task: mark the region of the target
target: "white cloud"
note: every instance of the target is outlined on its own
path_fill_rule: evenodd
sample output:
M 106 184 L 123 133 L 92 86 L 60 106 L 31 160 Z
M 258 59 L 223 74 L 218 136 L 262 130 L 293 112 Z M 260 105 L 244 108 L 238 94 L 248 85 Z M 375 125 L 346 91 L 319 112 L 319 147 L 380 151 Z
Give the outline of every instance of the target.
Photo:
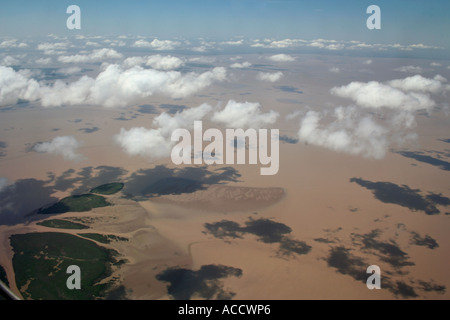
M 442 65 L 442 64 L 437 62 L 434 62 L 430 63 L 430 66 L 435 67 L 441 67 Z
M 263 72 L 259 72 L 257 76 L 257 79 L 262 81 L 275 82 L 279 81 L 284 76 L 282 72 L 280 71 L 272 73 L 268 72 L 267 73 Z
M 425 78 L 420 75 L 415 75 L 415 76 L 404 78 L 406 79 L 399 79 L 393 80 L 388 82 L 390 86 L 400 89 L 404 91 L 413 91 L 424 92 L 437 93 L 442 92 L 450 88 L 444 84 L 448 80 L 438 74 L 434 79 Z
M 87 63 L 102 62 L 106 60 L 113 59 L 118 59 L 122 58 L 122 54 L 119 53 L 113 49 L 105 48 L 101 49 L 98 49 L 89 54 L 80 54 L 69 56 L 62 56 L 58 57 L 58 61 L 64 63 Z
M 285 54 L 275 54 L 277 55 L 273 55 L 267 58 L 270 60 L 276 62 L 290 62 L 295 61 L 295 58 L 289 55 Z
M 10 66 L 17 65 L 19 64 L 19 60 L 11 56 L 5 56 L 0 64 L 4 66 Z
M 62 68 L 57 71 L 65 75 L 70 75 L 78 73 L 82 71 L 83 70 L 79 67 L 69 67 L 67 68 Z
M 24 70 L 17 72 L 9 67 L 0 67 L 0 105 L 14 104 L 20 99 L 31 101 L 35 101 L 39 99 L 42 106 L 47 107 L 66 105 L 88 104 L 93 105 L 102 105 L 106 107 L 122 107 L 139 101 L 155 94 L 161 94 L 174 98 L 185 98 L 209 86 L 215 82 L 226 80 L 226 68 L 218 67 L 200 74 L 192 73 L 183 74 L 175 71 L 162 71 L 150 69 L 144 69 L 138 66 L 125 70 L 119 65 L 113 64 L 107 66 L 95 79 L 88 76 L 83 76 L 78 80 L 68 84 L 60 80 L 55 81 L 51 86 L 40 84 L 35 80 L 30 78 L 31 73 Z M 73 69 L 65 71 L 77 71 Z
M 371 65 L 373 61 L 369 59 L 369 60 L 364 61 L 364 64 L 369 65 Z
M 203 119 L 207 113 L 211 111 L 212 107 L 207 104 L 203 104 L 198 107 L 186 109 L 172 116 L 167 113 L 163 113 L 153 120 L 153 124 L 154 128 L 148 129 L 141 127 L 135 127 L 128 130 L 122 128 L 119 134 L 113 138 L 122 148 L 126 153 L 133 156 L 138 155 L 149 158 L 161 158 L 169 156 L 173 147 L 176 142 L 171 142 L 171 136 L 173 131 L 178 128 L 191 129 L 193 128 L 194 121 Z
M 52 59 L 49 57 L 47 58 L 40 58 L 35 61 L 37 63 L 35 64 L 42 65 L 48 65 L 52 63 Z
M 124 67 L 129 68 L 135 66 L 140 66 L 144 65 L 149 66 L 154 69 L 161 70 L 172 70 L 178 68 L 184 64 L 183 60 L 177 57 L 171 56 L 151 55 L 153 56 L 133 57 L 126 58 L 123 64 Z
M 0 48 L 24 48 L 29 47 L 27 46 L 29 45 L 24 42 L 18 42 L 18 40 L 16 39 L 9 39 L 2 41 L 0 44 Z
M 50 43 L 46 42 L 46 43 L 39 44 L 37 47 L 38 50 L 43 51 L 45 55 L 52 55 L 61 54 L 65 53 L 65 52 L 69 46 L 69 43 L 65 42 L 60 42 Z
M 333 67 L 329 69 L 330 72 L 335 73 L 339 73 L 340 71 L 341 70 L 337 67 Z
M 427 95 L 416 92 L 404 92 L 389 85 L 374 81 L 366 83 L 358 82 L 352 82 L 345 86 L 331 88 L 331 93 L 343 98 L 348 98 L 353 100 L 360 106 L 368 108 L 380 108 L 384 107 L 389 108 L 407 110 L 429 109 L 435 105 L 434 101 Z
M 224 124 L 228 128 L 253 128 L 257 129 L 267 125 L 275 123 L 279 115 L 279 113 L 272 110 L 266 113 L 262 113 L 261 106 L 259 103 L 241 102 L 237 102 L 233 100 L 230 100 L 224 109 L 214 113 L 211 119 L 212 121 Z
M 417 66 L 408 65 L 410 66 L 404 66 L 394 69 L 394 71 L 397 71 L 407 73 L 422 73 L 423 71 L 423 70 L 421 67 Z
M 141 39 L 136 41 L 133 45 L 134 47 L 147 48 L 151 48 L 157 50 L 173 50 L 178 46 L 180 45 L 180 42 L 176 41 L 166 40 L 161 40 L 155 39 L 151 42 Z
M 33 150 L 40 153 L 48 153 L 58 155 L 62 155 L 65 160 L 79 161 L 84 158 L 80 154 L 76 153 L 76 149 L 77 149 L 83 144 L 77 141 L 73 136 L 57 136 L 53 140 L 49 142 L 45 142 L 37 144 L 33 147 Z
M 25 75 L 23 73 L 14 71 L 12 68 L 8 67 L 0 66 L 0 106 L 3 106 L 17 103 L 18 99 L 29 100 L 36 100 L 39 96 L 39 86 L 38 82 L 33 79 L 30 79 Z
M 242 38 L 241 40 L 231 41 L 225 41 L 220 44 L 226 45 L 230 45 L 235 46 L 241 45 L 245 42 L 244 41 Z
M 320 113 L 316 111 L 308 111 L 304 117 L 300 120 L 300 128 L 298 132 L 299 141 L 333 150 L 338 152 L 342 152 L 354 155 L 361 155 L 368 158 L 382 159 L 385 156 L 391 144 L 403 143 L 408 140 L 416 138 L 416 135 L 406 132 L 405 134 L 405 129 L 409 129 L 415 124 L 413 116 L 408 112 L 401 112 L 392 117 L 392 121 L 388 121 L 383 125 L 379 124 L 370 116 L 360 116 L 356 107 L 337 107 L 332 114 L 333 119 L 331 123 L 321 124 L 322 120 L 330 117 L 324 113 Z
M 153 55 L 153 56 L 148 57 L 147 62 L 146 60 L 146 65 L 159 70 L 172 70 L 177 68 L 183 65 L 184 63 L 180 58 L 172 56 Z
M 246 61 L 245 62 L 239 63 L 235 63 L 230 65 L 230 68 L 237 69 L 247 68 L 251 66 L 251 63 Z
M 47 87 L 41 88 L 41 92 L 42 98 L 41 102 L 43 106 L 57 106 L 65 104 L 73 105 L 76 104 L 87 104 L 102 105 L 106 107 L 123 107 L 158 93 L 166 95 L 174 98 L 183 98 L 191 95 L 199 91 L 217 81 L 222 81 L 226 79 L 226 69 L 219 67 L 201 74 L 193 73 L 184 74 L 174 71 L 169 71 L 165 72 L 151 69 L 144 69 L 138 66 L 125 70 L 118 65 L 108 65 L 105 70 L 98 75 L 96 79 L 85 76 L 74 82 L 67 85 L 61 81 L 56 81 L 52 87 Z

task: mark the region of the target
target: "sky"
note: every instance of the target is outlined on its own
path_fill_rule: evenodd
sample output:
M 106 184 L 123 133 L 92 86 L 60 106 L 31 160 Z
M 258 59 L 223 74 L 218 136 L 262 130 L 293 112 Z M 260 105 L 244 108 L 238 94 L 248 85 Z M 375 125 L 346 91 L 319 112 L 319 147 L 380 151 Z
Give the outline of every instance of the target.
M 270 37 L 275 38 L 293 38 L 310 40 L 320 38 L 342 40 L 356 40 L 371 43 L 397 43 L 404 44 L 423 43 L 430 45 L 450 48 L 449 32 L 450 26 L 450 0 L 421 1 L 417 0 L 406 1 L 394 0 L 385 1 L 377 0 L 368 1 L 364 0 L 321 0 L 317 1 L 295 0 L 152 0 L 117 0 L 113 1 L 99 0 L 77 0 L 15 1 L 7 0 L 2 2 L 0 13 L 0 36 L 42 36 L 50 34 L 59 34 L 77 33 L 93 35 L 140 35 L 164 38 L 186 38 L 231 39 L 239 37 L 252 38 Z M 66 27 L 67 14 L 65 9 L 74 3 L 81 8 L 82 29 L 69 31 Z M 381 30 L 367 30 L 366 21 L 369 16 L 366 12 L 367 7 L 374 4 L 381 8 Z

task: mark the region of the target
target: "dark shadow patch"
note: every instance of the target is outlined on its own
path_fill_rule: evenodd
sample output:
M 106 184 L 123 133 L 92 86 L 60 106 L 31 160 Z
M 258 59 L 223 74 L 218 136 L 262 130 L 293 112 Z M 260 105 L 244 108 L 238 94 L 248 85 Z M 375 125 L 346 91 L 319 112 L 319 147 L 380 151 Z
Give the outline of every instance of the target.
M 205 223 L 206 233 L 210 233 L 215 237 L 221 239 L 231 238 L 236 239 L 242 239 L 245 234 L 251 234 L 257 236 L 258 240 L 268 244 L 279 243 L 279 249 L 278 253 L 285 256 L 290 256 L 293 252 L 300 255 L 309 253 L 312 247 L 306 244 L 305 242 L 292 239 L 286 236 L 293 231 L 290 227 L 284 224 L 267 219 L 262 218 L 255 220 L 253 218 L 249 218 L 245 223 L 244 227 L 235 222 L 227 220 L 225 220 L 213 223 Z
M 398 245 L 392 240 L 388 242 L 379 241 L 378 238 L 380 234 L 380 230 L 372 230 L 370 233 L 361 235 L 353 234 L 353 242 L 358 245 L 362 245 L 361 247 L 362 249 L 379 257 L 383 261 L 387 262 L 392 266 L 396 268 L 401 268 L 407 266 L 411 266 L 416 265 L 412 262 L 408 261 L 409 257 L 406 252 L 402 251 Z
M 127 294 L 132 291 L 131 290 L 127 290 L 123 285 L 121 285 L 116 288 L 115 288 L 108 292 L 107 296 L 104 298 L 107 300 L 130 300 L 127 298 Z
M 343 247 L 335 247 L 331 249 L 329 255 L 326 259 L 328 266 L 336 268 L 339 273 L 350 276 L 356 280 L 366 282 L 368 276 L 366 270 L 368 265 L 362 258 L 354 256 L 350 253 L 350 249 Z
M 183 110 L 187 108 L 187 106 L 183 105 L 165 104 L 161 104 L 160 107 L 161 108 L 166 110 L 164 111 L 170 114 L 174 114 L 178 112 L 182 112 Z
M 204 265 L 197 271 L 181 268 L 169 268 L 160 273 L 156 277 L 157 280 L 170 283 L 167 288 L 169 294 L 176 300 L 188 300 L 195 297 L 198 297 L 209 300 L 213 299 L 224 300 L 230 300 L 236 293 L 224 289 L 224 285 L 220 280 L 231 276 L 238 277 L 242 277 L 242 269 L 220 265 Z
M 443 194 L 438 194 L 430 193 L 430 194 L 426 196 L 426 199 L 438 205 L 447 206 L 449 206 L 450 204 L 450 198 L 443 196 L 441 195 Z
M 52 196 L 55 190 L 44 181 L 33 179 L 23 179 L 17 181 L 13 184 L 3 189 L 0 193 L 0 225 L 13 225 L 32 220 L 31 213 L 36 209 L 58 201 L 58 199 Z
M 55 128 L 51 129 L 51 131 L 56 132 L 62 130 L 59 128 Z
M 180 169 L 173 169 L 160 165 L 150 169 L 142 169 L 135 172 L 127 179 L 124 191 L 125 193 L 137 198 L 152 195 L 175 194 L 190 193 L 203 189 L 207 186 L 227 182 L 237 182 L 240 175 L 237 170 L 231 167 L 225 167 L 213 171 L 209 171 L 206 166 L 202 167 L 188 167 Z
M 280 242 L 280 253 L 283 255 L 289 255 L 293 253 L 295 253 L 299 255 L 303 255 L 309 253 L 311 250 L 313 248 L 305 243 L 307 242 L 295 240 L 285 237 L 283 237 Z
M 313 239 L 313 240 L 320 243 L 324 243 L 328 244 L 335 243 L 335 241 L 327 239 L 328 238 L 317 238 Z
M 295 144 L 298 143 L 299 139 L 297 138 L 290 137 L 285 135 L 281 135 L 280 137 L 279 135 L 279 140 L 283 142 L 291 144 Z
M 396 281 L 396 285 L 392 290 L 394 294 L 399 295 L 406 298 L 413 298 L 418 297 L 418 296 L 413 287 L 409 285 L 402 281 Z
M 450 162 L 449 162 L 439 159 L 433 157 L 428 155 L 424 155 L 423 153 L 419 152 L 399 151 L 401 152 L 396 152 L 399 154 L 405 157 L 411 158 L 417 160 L 417 161 L 426 163 L 431 165 L 436 166 L 443 170 L 448 171 L 450 171 Z
M 276 101 L 287 104 L 302 104 L 303 102 L 299 100 L 295 99 L 281 98 L 277 99 L 276 100 Z
M 267 219 L 260 218 L 262 219 L 255 220 L 251 219 L 245 223 L 247 225 L 241 229 L 241 233 L 248 233 L 256 235 L 259 239 L 261 241 L 265 243 L 273 243 L 280 242 L 284 239 L 284 235 L 288 234 L 292 232 L 291 228 L 284 224 L 280 223 Z
M 242 235 L 241 228 L 239 224 L 233 221 L 225 220 L 223 220 L 218 222 L 212 223 L 205 223 L 205 227 L 208 231 L 210 233 L 215 237 L 221 239 L 230 238 L 237 239 L 243 239 Z
M 79 131 L 83 131 L 85 133 L 91 133 L 101 130 L 97 127 L 93 127 L 91 128 L 81 128 L 77 130 Z
M 0 157 L 4 157 L 6 156 L 6 152 L 3 150 L 7 148 L 7 143 L 3 141 L 0 141 Z
M 428 235 L 424 236 L 426 237 L 421 237 L 418 233 L 414 232 L 411 232 L 412 236 L 411 244 L 418 246 L 425 246 L 429 248 L 430 249 L 434 249 L 439 247 L 437 241 Z
M 430 282 L 420 281 L 419 280 L 420 289 L 426 292 L 435 292 L 439 294 L 445 294 L 446 292 L 446 287 L 443 285 L 438 285 L 431 281 Z
M 297 88 L 290 86 L 284 85 L 280 85 L 282 86 L 274 86 L 275 89 L 278 89 L 284 92 L 295 93 L 301 94 L 304 93 Z
M 83 119 L 78 119 L 80 118 L 72 120 L 66 120 L 69 122 L 75 123 L 79 123 L 83 121 Z
M 202 182 L 196 180 L 181 178 L 173 177 L 169 177 L 160 180 L 149 186 L 142 191 L 143 194 L 147 196 L 172 195 L 179 195 L 185 193 L 192 193 L 196 191 L 205 189 Z
M 438 140 L 446 143 L 450 143 L 450 139 L 438 139 Z
M 405 185 L 401 186 L 388 182 L 373 182 L 361 179 L 362 178 L 352 178 L 349 182 L 354 182 L 367 189 L 373 191 L 374 197 L 385 203 L 391 203 L 406 207 L 413 211 L 423 211 L 429 215 L 439 214 L 440 212 L 433 203 L 419 193 L 420 189 L 411 189 Z
M 159 113 L 155 106 L 147 104 L 143 105 L 140 105 L 138 108 L 138 112 L 145 114 L 159 114 Z

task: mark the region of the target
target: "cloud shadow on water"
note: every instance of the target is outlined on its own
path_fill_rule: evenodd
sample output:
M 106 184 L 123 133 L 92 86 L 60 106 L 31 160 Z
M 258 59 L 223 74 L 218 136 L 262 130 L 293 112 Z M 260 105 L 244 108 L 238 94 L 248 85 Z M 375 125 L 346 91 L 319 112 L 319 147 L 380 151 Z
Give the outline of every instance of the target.
M 244 226 L 241 226 L 237 223 L 233 221 L 225 220 L 213 223 L 205 223 L 206 233 L 212 234 L 215 238 L 224 239 L 230 238 L 237 239 L 242 239 L 245 234 L 251 234 L 257 236 L 259 241 L 266 243 L 279 243 L 279 249 L 278 253 L 283 256 L 289 256 L 294 253 L 301 255 L 309 253 L 312 247 L 306 244 L 305 242 L 292 239 L 287 235 L 293 231 L 290 227 L 284 224 L 267 219 L 262 218 L 255 220 L 251 218 L 247 221 L 246 221 Z
M 225 289 L 223 284 L 220 280 L 231 276 L 238 277 L 242 276 L 242 269 L 221 265 L 204 265 L 197 271 L 181 268 L 169 268 L 160 273 L 156 277 L 157 280 L 170 283 L 167 288 L 170 295 L 176 300 L 188 300 L 195 297 L 198 297 L 209 300 L 213 299 L 224 300 L 229 300 L 236 294 Z
M 282 86 L 274 86 L 275 89 L 278 89 L 284 92 L 295 93 L 299 94 L 303 94 L 304 93 L 297 88 L 290 86 L 284 85 L 280 85 Z
M 143 105 L 140 105 L 138 108 L 138 112 L 145 114 L 159 114 L 159 112 L 155 106 L 147 104 Z
M 449 162 L 439 159 L 433 157 L 428 155 L 424 155 L 423 153 L 419 152 L 399 151 L 401 152 L 396 152 L 399 154 L 405 157 L 411 158 L 417 160 L 417 161 L 426 163 L 437 167 L 441 169 L 446 171 L 450 171 L 450 162 Z
M 397 204 L 401 206 L 406 207 L 413 211 L 423 211 L 429 215 L 439 214 L 440 212 L 434 204 L 442 205 L 446 205 L 448 200 L 450 204 L 450 199 L 436 194 L 431 193 L 427 196 L 422 196 L 419 189 L 412 189 L 405 185 L 400 186 L 390 182 L 373 182 L 359 178 L 352 178 L 349 182 L 354 182 L 367 189 L 372 191 L 375 197 L 382 202 L 387 203 Z
M 142 169 L 135 172 L 127 179 L 124 190 L 125 193 L 136 198 L 172 194 L 190 193 L 204 189 L 209 185 L 219 184 L 227 182 L 237 182 L 240 175 L 237 170 L 231 167 L 225 167 L 212 171 L 208 170 L 206 166 L 200 167 L 188 167 L 180 169 L 174 169 L 161 165 L 148 169 Z

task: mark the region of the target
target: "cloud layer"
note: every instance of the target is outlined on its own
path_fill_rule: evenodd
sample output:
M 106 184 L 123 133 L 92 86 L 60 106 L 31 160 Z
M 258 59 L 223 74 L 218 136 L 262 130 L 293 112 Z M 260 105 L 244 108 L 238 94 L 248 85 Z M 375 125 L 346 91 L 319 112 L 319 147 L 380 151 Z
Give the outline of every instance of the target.
M 191 95 L 209 86 L 215 82 L 226 80 L 226 68 L 218 67 L 200 74 L 194 73 L 183 74 L 176 71 L 163 71 L 151 69 L 145 69 L 139 66 L 126 69 L 117 64 L 107 65 L 104 71 L 100 72 L 95 79 L 85 75 L 78 80 L 68 84 L 58 79 L 52 86 L 39 83 L 24 72 L 17 72 L 10 68 L 0 66 L 0 106 L 16 103 L 20 99 L 32 101 L 40 99 L 41 105 L 47 107 L 82 104 L 93 105 L 101 105 L 107 107 L 123 107 L 139 101 L 155 94 L 162 94 L 174 98 L 183 98 Z M 165 62 L 157 61 L 164 65 Z

